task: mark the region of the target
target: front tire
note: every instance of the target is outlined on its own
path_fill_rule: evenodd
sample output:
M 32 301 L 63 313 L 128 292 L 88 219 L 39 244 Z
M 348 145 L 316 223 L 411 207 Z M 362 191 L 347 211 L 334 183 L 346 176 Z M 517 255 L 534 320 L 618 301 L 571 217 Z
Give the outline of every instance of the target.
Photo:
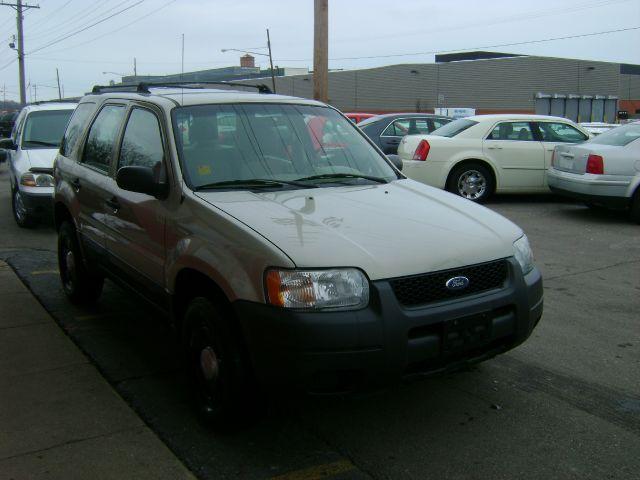
M 230 316 L 220 304 L 205 297 L 195 297 L 189 302 L 183 317 L 183 348 L 191 385 L 195 407 L 200 420 L 209 427 L 226 430 L 235 428 L 238 424 L 254 417 L 260 411 L 257 407 L 259 398 L 249 375 L 249 370 L 245 361 L 238 336 L 232 329 Z
M 82 304 L 86 305 L 95 303 L 101 295 L 104 282 L 104 278 L 91 273 L 85 266 L 74 226 L 70 222 L 66 221 L 61 224 L 58 234 L 58 263 L 60 275 L 64 292 L 70 301 L 75 304 Z
M 13 215 L 17 225 L 22 228 L 30 228 L 35 227 L 36 221 L 32 214 L 29 213 L 25 205 L 20 192 L 18 188 L 12 188 L 12 209 Z
M 494 190 L 495 186 L 494 178 L 492 173 L 488 168 L 481 164 L 477 163 L 468 163 L 457 167 L 450 174 L 447 184 L 447 190 L 462 197 L 475 202 L 482 203 L 487 200 Z
M 630 209 L 630 217 L 633 222 L 640 224 L 640 188 L 636 190 L 636 191 L 632 198 Z

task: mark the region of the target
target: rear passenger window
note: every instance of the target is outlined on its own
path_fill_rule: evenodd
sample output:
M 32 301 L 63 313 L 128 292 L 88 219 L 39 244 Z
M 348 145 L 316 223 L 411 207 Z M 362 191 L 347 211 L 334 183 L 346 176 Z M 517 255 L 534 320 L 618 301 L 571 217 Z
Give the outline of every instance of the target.
M 65 156 L 68 156 L 75 146 L 81 134 L 87 120 L 95 107 L 95 103 L 81 103 L 75 110 L 67 127 L 61 144 L 60 153 Z
M 162 165 L 164 155 L 164 151 L 162 137 L 158 120 L 155 114 L 148 110 L 138 108 L 134 108 L 129 118 L 124 134 L 120 155 L 118 168 L 126 166 L 141 166 L 160 169 Z
M 115 145 L 115 141 L 121 125 L 126 108 L 122 105 L 106 105 L 100 112 L 93 123 L 89 131 L 81 162 L 103 171 L 108 172 Z
M 533 141 L 534 137 L 529 122 L 502 122 L 495 127 L 487 138 L 491 140 Z

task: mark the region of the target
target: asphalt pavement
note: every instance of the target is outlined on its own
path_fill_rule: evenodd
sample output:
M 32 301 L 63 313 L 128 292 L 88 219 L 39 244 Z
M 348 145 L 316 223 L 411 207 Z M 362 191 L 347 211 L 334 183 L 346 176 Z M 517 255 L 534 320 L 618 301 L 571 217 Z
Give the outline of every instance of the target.
M 88 357 L 114 389 L 196 476 L 205 479 L 403 479 L 535 479 L 539 478 L 624 479 L 640 477 L 640 226 L 629 223 L 624 213 L 595 210 L 550 196 L 500 196 L 487 205 L 519 224 L 528 235 L 545 280 L 545 315 L 530 339 L 519 348 L 463 372 L 400 385 L 379 392 L 342 397 L 283 397 L 272 403 L 264 420 L 233 433 L 213 433 L 200 426 L 192 415 L 171 332 L 162 316 L 132 295 L 109 283 L 97 307 L 83 310 L 66 303 L 60 287 L 55 264 L 55 234 L 49 225 L 23 231 L 12 222 L 6 164 L 0 167 L 0 253 L 62 329 Z

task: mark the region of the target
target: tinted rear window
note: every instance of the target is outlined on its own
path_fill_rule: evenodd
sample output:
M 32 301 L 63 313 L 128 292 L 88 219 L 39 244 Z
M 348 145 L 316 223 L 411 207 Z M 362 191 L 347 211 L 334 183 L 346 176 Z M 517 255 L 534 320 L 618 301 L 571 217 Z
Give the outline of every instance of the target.
M 434 135 L 446 137 L 453 137 L 457 135 L 465 130 L 478 123 L 479 122 L 467 119 L 458 119 L 447 124 L 433 131 L 430 135 Z
M 630 124 L 618 127 L 617 127 L 601 134 L 589 141 L 590 143 L 606 145 L 621 146 L 625 146 L 640 137 L 640 124 Z

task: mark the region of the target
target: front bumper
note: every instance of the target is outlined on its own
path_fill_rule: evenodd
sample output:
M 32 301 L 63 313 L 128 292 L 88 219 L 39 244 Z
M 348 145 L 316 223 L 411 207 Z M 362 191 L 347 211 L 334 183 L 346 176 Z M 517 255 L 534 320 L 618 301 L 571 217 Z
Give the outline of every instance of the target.
M 24 187 L 20 186 L 20 195 L 24 205 L 27 210 L 28 214 L 44 218 L 52 216 L 53 212 L 53 187 Z
M 509 259 L 509 276 L 504 288 L 419 307 L 404 307 L 399 304 L 389 282 L 384 280 L 372 282 L 370 303 L 367 308 L 356 311 L 312 312 L 290 311 L 252 302 L 238 301 L 233 305 L 242 326 L 255 373 L 264 386 L 291 385 L 311 392 L 337 392 L 390 383 L 403 377 L 420 376 L 457 368 L 466 363 L 481 361 L 513 348 L 526 340 L 541 317 L 543 308 L 542 278 L 538 269 L 523 277 L 515 259 Z M 452 348 L 451 336 L 465 336 L 480 324 L 488 326 L 484 335 L 462 347 Z
M 630 201 L 630 194 L 629 189 L 631 182 L 629 179 L 616 177 L 615 179 L 602 178 L 607 176 L 588 174 L 579 174 L 560 171 L 552 168 L 548 170 L 547 175 L 548 184 L 551 191 L 557 194 L 585 202 L 602 205 L 613 208 L 624 208 L 628 206 Z

